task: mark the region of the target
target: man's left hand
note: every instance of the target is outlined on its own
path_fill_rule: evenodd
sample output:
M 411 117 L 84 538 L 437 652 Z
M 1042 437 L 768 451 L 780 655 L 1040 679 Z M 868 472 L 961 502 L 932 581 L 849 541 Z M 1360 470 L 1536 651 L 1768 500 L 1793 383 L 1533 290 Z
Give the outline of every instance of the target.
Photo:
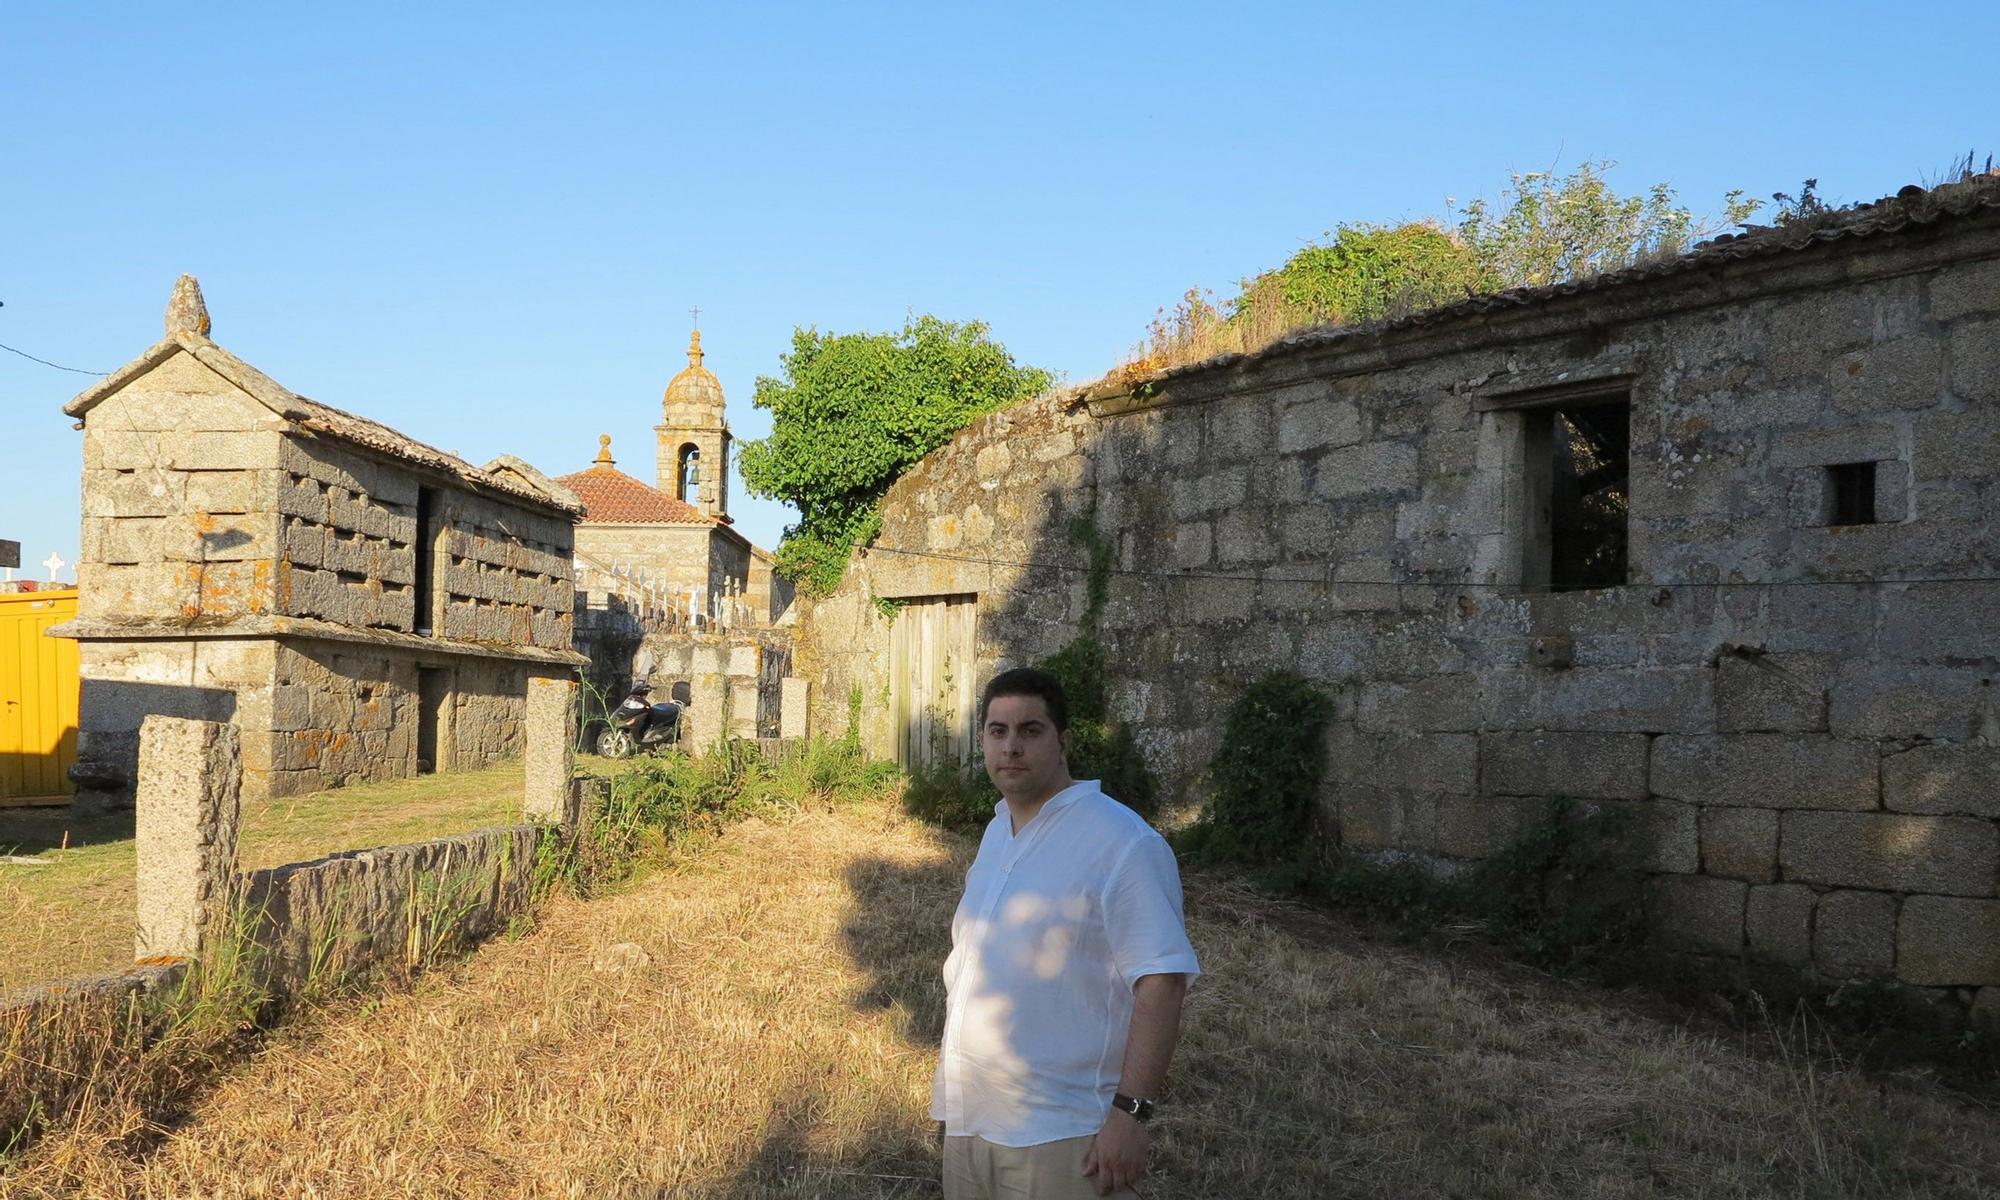
M 1092 1180 L 1100 1196 L 1110 1195 L 1114 1190 L 1134 1188 L 1147 1174 L 1148 1136 L 1147 1129 L 1130 1114 L 1121 1109 L 1113 1109 L 1094 1138 L 1084 1160 L 1083 1174 Z

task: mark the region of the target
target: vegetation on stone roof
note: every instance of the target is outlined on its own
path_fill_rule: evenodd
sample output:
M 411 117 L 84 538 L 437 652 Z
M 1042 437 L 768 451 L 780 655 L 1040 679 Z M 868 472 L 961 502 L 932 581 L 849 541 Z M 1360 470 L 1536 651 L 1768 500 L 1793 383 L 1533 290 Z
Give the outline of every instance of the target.
M 1256 354 L 1327 343 L 1357 333 L 1439 323 L 1499 308 L 1509 308 L 1844 239 L 1887 234 L 1984 209 L 2000 208 L 2000 177 L 1993 160 L 1968 153 L 1925 186 L 1912 185 L 1874 202 L 1835 206 L 1818 194 L 1818 180 L 1807 180 L 1797 194 L 1775 192 L 1772 224 L 1753 224 L 1747 219 L 1765 207 L 1736 190 L 1725 195 L 1721 215 L 1699 220 L 1678 205 L 1671 185 L 1657 184 L 1643 197 L 1616 195 L 1602 180 L 1609 163 L 1588 163 L 1563 180 L 1543 173 L 1515 176 L 1497 215 L 1477 201 L 1456 212 L 1457 224 L 1432 219 L 1394 227 L 1347 225 L 1294 255 L 1284 266 L 1244 281 L 1240 295 L 1220 306 L 1206 290 L 1192 289 L 1172 311 L 1160 309 L 1130 360 L 1081 391 L 1100 394 Z
M 1444 218 L 1429 218 L 1393 226 L 1347 222 L 1296 252 L 1284 264 L 1243 280 L 1237 295 L 1219 305 L 1205 289 L 1190 289 L 1172 310 L 1160 309 L 1131 360 L 1119 372 L 1132 377 L 1229 353 L 1254 352 L 1298 329 L 1390 319 L 1509 289 L 1540 287 L 1677 256 L 1695 240 L 1739 224 L 1763 206 L 1737 190 L 1726 194 L 1717 217 L 1697 218 L 1668 183 L 1656 183 L 1642 195 L 1620 195 L 1605 180 L 1613 162 L 1586 162 L 1565 177 L 1549 172 L 1516 173 L 1496 204 L 1474 199 Z

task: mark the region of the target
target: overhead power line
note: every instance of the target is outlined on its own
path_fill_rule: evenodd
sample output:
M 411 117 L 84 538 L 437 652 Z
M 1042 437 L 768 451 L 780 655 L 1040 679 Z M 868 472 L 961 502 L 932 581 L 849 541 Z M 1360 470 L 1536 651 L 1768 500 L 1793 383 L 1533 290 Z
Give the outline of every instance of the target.
M 67 366 L 47 360 L 5 344 L 0 344 L 0 350 L 5 350 L 19 356 L 48 367 L 63 371 L 85 375 L 101 377 L 110 373 L 86 370 Z

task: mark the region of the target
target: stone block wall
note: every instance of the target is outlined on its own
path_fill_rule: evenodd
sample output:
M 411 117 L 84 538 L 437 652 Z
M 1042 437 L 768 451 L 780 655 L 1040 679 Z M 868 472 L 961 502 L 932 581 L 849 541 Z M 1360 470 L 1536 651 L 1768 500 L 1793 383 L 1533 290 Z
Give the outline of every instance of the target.
M 276 796 L 299 794 L 329 787 L 407 777 L 418 774 L 419 668 L 448 671 L 438 730 L 439 769 L 474 770 L 524 753 L 524 709 L 528 678 L 549 670 L 510 660 L 459 655 L 425 655 L 400 648 L 380 648 L 350 643 L 297 640 L 284 643 L 277 652 L 270 728 L 244 730 L 244 761 L 254 780 L 257 766 L 267 763 L 265 788 L 252 794 Z
M 1322 817 L 1343 848 L 1471 859 L 1491 853 L 1559 796 L 1633 815 L 1633 860 L 1653 874 L 1646 903 L 1668 939 L 1698 952 L 1787 963 L 1825 980 L 1890 978 L 1960 1002 L 2000 985 L 2000 844 L 2000 326 L 2000 217 L 1984 209 L 1954 224 L 1751 259 L 1400 328 L 1322 338 L 1166 376 L 1134 390 L 1052 395 L 980 421 L 891 489 L 880 536 L 835 596 L 808 608 L 798 650 L 824 725 L 857 687 L 870 748 L 890 753 L 888 624 L 871 598 L 978 595 L 977 676 L 1048 656 L 1075 635 L 1084 614 L 1086 557 L 1071 528 L 1083 520 L 1115 551 L 1102 627 L 1116 715 L 1131 725 L 1170 799 L 1193 803 L 1232 698 L 1266 671 L 1301 670 L 1336 699 Z M 1538 405 L 1567 396 L 1623 399 L 1630 423 L 1626 585 L 1555 593 L 1535 588 L 1530 429 Z M 1834 525 L 1826 508 L 1830 467 L 1873 463 L 1875 523 Z
M 271 414 L 190 356 L 178 354 L 130 389 L 112 396 L 92 411 L 83 442 L 83 523 L 78 576 L 80 617 L 122 619 L 143 615 L 164 619 L 226 618 L 275 611 L 275 564 L 279 557 L 276 482 L 283 437 L 269 419 Z
M 299 795 L 328 787 L 405 777 L 416 773 L 418 706 L 417 662 L 411 657 L 352 644 L 301 642 L 281 644 L 277 654 L 273 710 L 268 729 L 245 729 L 245 763 L 268 763 L 266 796 Z
M 751 554 L 747 544 L 706 524 L 636 524 L 584 523 L 575 530 L 576 551 L 612 568 L 642 572 L 653 585 L 680 596 L 698 588 L 709 598 L 746 592 L 750 584 Z
M 129 802 L 137 775 L 141 723 L 147 715 L 237 723 L 244 729 L 245 789 L 254 797 L 267 794 L 270 766 L 255 748 L 253 731 L 277 709 L 273 686 L 277 649 L 272 641 L 256 639 L 187 639 L 179 640 L 91 640 L 79 642 L 79 711 L 78 760 L 93 764 L 98 772 L 79 784 L 77 803 L 89 809 Z
M 452 670 L 451 749 L 447 762 L 454 769 L 476 769 L 503 759 L 516 758 L 522 754 L 526 689 L 532 672 L 523 665 L 502 660 L 459 659 Z
M 618 704 L 633 682 L 642 678 L 653 685 L 655 702 L 666 700 L 673 685 L 687 683 L 695 700 L 695 710 L 686 719 L 686 736 L 702 748 L 721 737 L 778 737 L 788 718 L 785 680 L 791 675 L 792 641 L 790 629 L 746 628 L 692 630 L 676 626 L 646 631 L 584 629 L 576 648 L 591 657 L 587 680 L 596 696 L 584 698 L 585 722 Z M 803 736 L 806 714 L 801 710 L 795 718 L 796 736 Z
M 453 497 L 446 507 L 446 525 L 439 550 L 446 609 L 441 633 L 446 637 L 460 640 L 568 649 L 574 596 L 569 524 L 556 518 L 534 515 L 487 498 L 468 494 Z

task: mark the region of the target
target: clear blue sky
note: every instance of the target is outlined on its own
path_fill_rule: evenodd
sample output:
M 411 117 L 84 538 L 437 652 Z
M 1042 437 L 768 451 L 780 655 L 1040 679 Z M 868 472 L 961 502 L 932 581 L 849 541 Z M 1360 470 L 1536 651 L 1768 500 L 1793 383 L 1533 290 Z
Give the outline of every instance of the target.
M 1020 360 L 1088 379 L 1116 363 L 1158 308 L 1197 283 L 1221 294 L 1339 222 L 1419 217 L 1505 186 L 1508 172 L 1610 157 L 1621 191 L 1667 179 L 1699 210 L 1737 186 L 1761 197 L 1815 175 L 1830 199 L 1867 200 L 1939 174 L 1954 154 L 2000 150 L 1988 61 L 2000 35 L 2000 4 L 1791 4 L 1005 5 L 510 4 L 139 4 L 0 0 L 0 343 L 74 367 L 110 371 L 153 343 L 176 274 L 201 278 L 219 342 L 300 393 L 369 415 L 478 462 L 508 451 L 556 475 L 586 466 L 606 431 L 623 466 L 648 480 L 660 389 L 682 363 L 693 306 L 740 440 L 768 429 L 750 402 L 757 375 L 774 373 L 795 325 L 840 331 L 895 329 L 909 311 L 987 320 Z M 59 407 L 90 381 L 0 352 L 0 536 L 24 542 L 24 561 L 77 556 L 80 439 Z M 781 506 L 750 500 L 733 484 L 739 528 L 770 546 L 787 518 Z

